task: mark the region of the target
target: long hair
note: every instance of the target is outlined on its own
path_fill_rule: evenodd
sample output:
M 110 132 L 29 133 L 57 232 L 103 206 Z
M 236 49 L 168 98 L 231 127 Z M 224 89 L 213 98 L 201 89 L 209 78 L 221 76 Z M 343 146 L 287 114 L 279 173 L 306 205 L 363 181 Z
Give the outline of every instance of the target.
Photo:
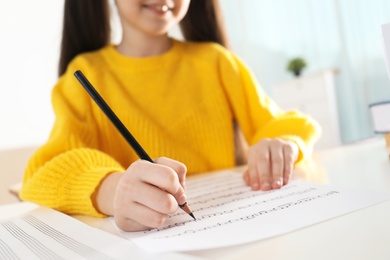
M 110 43 L 111 39 L 110 17 L 110 13 L 108 0 L 65 0 L 62 37 L 58 74 L 61 76 L 65 71 L 70 61 L 78 54 L 99 49 Z M 221 12 L 218 0 L 191 0 L 189 9 L 186 15 L 180 23 L 180 28 L 185 40 L 194 41 L 206 41 L 218 43 L 228 48 L 229 46 L 226 35 Z
M 185 39 L 191 41 L 204 42 L 202 41 L 211 42 L 215 42 L 220 44 L 225 47 L 229 48 L 229 45 L 223 20 L 222 12 L 218 0 L 192 0 L 190 3 L 189 9 L 186 15 L 183 19 L 180 24 L 181 31 Z
M 59 77 L 64 73 L 69 62 L 77 55 L 84 52 L 96 50 L 101 48 L 110 42 L 111 33 L 108 0 L 65 0 L 62 37 L 59 64 Z

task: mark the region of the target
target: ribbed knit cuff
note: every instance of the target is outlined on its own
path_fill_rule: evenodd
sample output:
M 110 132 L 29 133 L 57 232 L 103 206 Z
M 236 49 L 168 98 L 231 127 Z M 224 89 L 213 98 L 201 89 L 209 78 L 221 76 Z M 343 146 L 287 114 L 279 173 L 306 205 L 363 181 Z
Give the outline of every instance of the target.
M 119 163 L 109 156 L 97 150 L 84 148 L 69 151 L 56 157 L 47 163 L 36 172 L 33 177 L 25 181 L 22 188 L 21 195 L 22 199 L 34 202 L 38 204 L 56 209 L 67 214 L 80 214 L 92 216 L 104 216 L 94 208 L 91 197 L 102 180 L 109 174 L 113 172 L 124 172 L 123 168 Z

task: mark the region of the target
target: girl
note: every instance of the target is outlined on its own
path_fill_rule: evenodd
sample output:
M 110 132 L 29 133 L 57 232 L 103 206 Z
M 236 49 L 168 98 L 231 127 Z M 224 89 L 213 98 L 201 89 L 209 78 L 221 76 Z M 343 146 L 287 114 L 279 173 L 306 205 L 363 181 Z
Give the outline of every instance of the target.
M 71 214 L 85 214 L 95 216 L 114 216 L 118 226 L 124 230 L 135 231 L 158 227 L 165 221 L 167 214 L 173 213 L 186 199 L 184 191 L 186 175 L 232 167 L 236 165 L 235 125 L 238 125 L 250 147 L 247 158 L 247 169 L 243 175 L 244 182 L 254 190 L 277 189 L 288 183 L 294 165 L 309 155 L 319 132 L 319 126 L 311 119 L 297 112 L 284 112 L 275 105 L 260 88 L 250 71 L 238 57 L 226 49 L 227 44 L 221 20 L 221 15 L 217 0 L 115 0 L 121 22 L 123 33 L 121 42 L 117 45 L 110 43 L 110 24 L 107 0 L 66 0 L 58 82 L 52 91 L 52 100 L 56 119 L 48 141 L 31 157 L 26 170 L 21 195 L 22 199 L 31 201 Z M 77 70 L 81 70 L 149 154 L 155 159 L 155 163 L 139 160 L 134 152 L 77 81 L 73 74 Z M 179 22 L 186 42 L 170 38 L 167 33 Z

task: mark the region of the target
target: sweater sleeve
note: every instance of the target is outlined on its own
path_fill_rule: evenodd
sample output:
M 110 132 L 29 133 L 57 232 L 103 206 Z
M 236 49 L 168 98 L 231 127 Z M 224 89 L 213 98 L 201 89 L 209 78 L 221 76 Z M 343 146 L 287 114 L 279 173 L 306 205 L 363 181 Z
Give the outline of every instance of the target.
M 235 117 L 249 145 L 252 145 L 265 138 L 280 138 L 293 141 L 298 145 L 299 151 L 299 155 L 296 163 L 298 163 L 311 154 L 314 143 L 318 140 L 321 130 L 320 125 L 312 118 L 297 111 L 283 111 L 264 91 L 259 85 L 249 68 L 237 57 L 230 53 L 220 60 L 220 68 L 221 76 L 225 90 Z
M 95 216 L 103 216 L 94 207 L 91 196 L 104 177 L 109 173 L 123 171 L 123 167 L 110 156 L 98 150 L 99 142 L 94 120 L 91 112 L 89 96 L 73 76 L 72 70 L 68 70 L 59 80 L 52 92 L 52 100 L 55 116 L 55 122 L 48 140 L 43 146 L 38 149 L 30 159 L 25 171 L 20 197 L 24 200 L 29 201 L 61 211 L 67 214 L 79 214 Z

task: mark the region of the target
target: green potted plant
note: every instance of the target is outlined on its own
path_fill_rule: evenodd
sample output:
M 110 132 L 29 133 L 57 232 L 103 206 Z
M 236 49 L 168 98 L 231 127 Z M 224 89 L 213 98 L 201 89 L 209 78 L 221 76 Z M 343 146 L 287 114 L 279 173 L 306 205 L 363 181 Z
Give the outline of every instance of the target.
M 296 77 L 299 77 L 301 74 L 303 69 L 307 66 L 306 62 L 303 58 L 297 57 L 290 60 L 287 65 L 287 71 L 289 71 L 293 73 Z

